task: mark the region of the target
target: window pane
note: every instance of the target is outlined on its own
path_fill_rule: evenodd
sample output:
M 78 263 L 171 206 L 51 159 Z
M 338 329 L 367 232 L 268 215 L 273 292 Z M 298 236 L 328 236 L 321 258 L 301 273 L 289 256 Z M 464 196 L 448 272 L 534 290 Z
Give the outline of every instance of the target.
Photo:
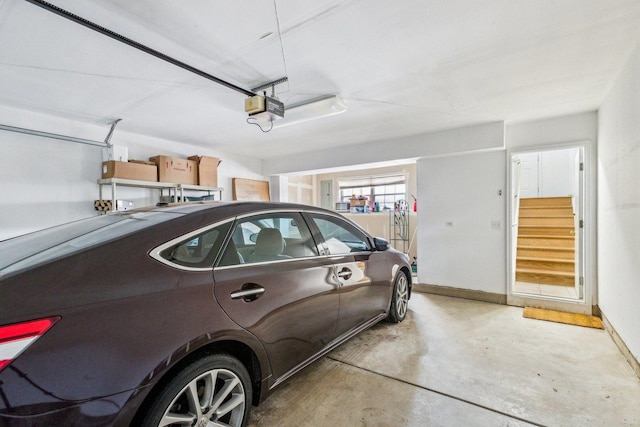
M 318 252 L 309 230 L 302 216 L 297 213 L 279 213 L 263 215 L 242 219 L 236 226 L 233 232 L 232 237 L 218 266 L 224 266 L 262 262 L 266 262 L 313 256 L 317 256 Z
M 227 223 L 209 230 L 197 236 L 184 241 L 164 250 L 160 255 L 167 260 L 180 265 L 192 267 L 212 267 L 218 253 L 229 228 L 231 224 Z
M 353 197 L 365 197 L 374 202 L 378 202 L 380 208 L 394 209 L 394 203 L 399 200 L 407 199 L 405 178 L 402 174 L 394 176 L 387 176 L 341 180 L 339 181 L 340 189 L 340 201 L 347 202 Z
M 315 222 L 329 249 L 330 254 L 342 254 L 346 253 L 367 251 L 371 250 L 368 242 L 368 238 L 358 230 L 347 223 L 337 218 L 311 214 Z

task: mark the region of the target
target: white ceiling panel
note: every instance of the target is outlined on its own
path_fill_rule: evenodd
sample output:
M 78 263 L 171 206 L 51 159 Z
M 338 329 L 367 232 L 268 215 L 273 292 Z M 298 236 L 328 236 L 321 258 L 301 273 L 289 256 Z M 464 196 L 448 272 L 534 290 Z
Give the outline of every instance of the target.
M 245 122 L 244 95 L 116 41 L 23 0 L 0 0 L 0 104 L 100 123 L 122 118 L 117 129 L 157 136 L 259 158 L 265 158 L 375 140 L 395 138 L 497 120 L 522 121 L 597 109 L 627 58 L 640 41 L 640 3 L 636 0 L 427 0 L 273 0 L 100 0 L 51 0 L 52 4 L 246 90 L 287 75 L 289 81 L 276 87 L 277 96 L 288 106 L 324 95 L 341 94 L 349 108 L 343 114 L 276 129 L 266 134 Z

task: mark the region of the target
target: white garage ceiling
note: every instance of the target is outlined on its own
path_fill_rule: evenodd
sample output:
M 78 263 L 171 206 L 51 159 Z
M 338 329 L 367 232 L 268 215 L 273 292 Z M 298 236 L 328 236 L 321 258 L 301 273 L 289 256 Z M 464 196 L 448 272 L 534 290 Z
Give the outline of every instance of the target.
M 289 82 L 275 87 L 278 96 L 287 106 L 327 94 L 341 94 L 349 108 L 340 115 L 263 132 L 245 122 L 244 95 L 141 52 L 23 0 L 0 0 L 0 105 L 49 113 L 105 126 L 114 119 L 121 118 L 118 130 L 150 135 L 259 158 L 413 135 L 498 120 L 521 121 L 597 109 L 632 50 L 640 40 L 640 1 L 634 0 L 277 0 L 52 0 L 53 4 L 247 90 L 287 75 Z

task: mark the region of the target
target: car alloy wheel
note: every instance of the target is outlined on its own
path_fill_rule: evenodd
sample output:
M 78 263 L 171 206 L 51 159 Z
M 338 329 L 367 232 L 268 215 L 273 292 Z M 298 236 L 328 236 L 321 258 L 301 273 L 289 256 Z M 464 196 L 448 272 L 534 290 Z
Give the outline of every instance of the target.
M 251 403 L 251 385 L 247 371 L 237 359 L 226 355 L 212 355 L 199 360 L 190 365 L 174 378 L 165 388 L 150 410 L 144 425 L 161 427 L 170 426 L 191 426 L 195 427 L 218 426 L 241 427 L 246 426 Z
M 408 280 L 406 274 L 403 272 L 399 272 L 394 281 L 393 295 L 389 312 L 388 320 L 393 323 L 397 323 L 403 321 L 406 316 L 408 308 L 409 290 Z

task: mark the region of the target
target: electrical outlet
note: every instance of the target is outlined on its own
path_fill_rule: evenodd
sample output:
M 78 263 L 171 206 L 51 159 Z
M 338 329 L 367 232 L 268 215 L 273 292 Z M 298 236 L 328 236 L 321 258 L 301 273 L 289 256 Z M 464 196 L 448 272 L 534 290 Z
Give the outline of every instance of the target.
M 501 221 L 497 220 L 493 220 L 492 223 L 492 229 L 496 230 L 500 230 L 501 228 Z
M 452 221 L 448 221 L 444 223 L 446 224 L 445 225 L 448 227 L 453 227 L 453 223 Z

